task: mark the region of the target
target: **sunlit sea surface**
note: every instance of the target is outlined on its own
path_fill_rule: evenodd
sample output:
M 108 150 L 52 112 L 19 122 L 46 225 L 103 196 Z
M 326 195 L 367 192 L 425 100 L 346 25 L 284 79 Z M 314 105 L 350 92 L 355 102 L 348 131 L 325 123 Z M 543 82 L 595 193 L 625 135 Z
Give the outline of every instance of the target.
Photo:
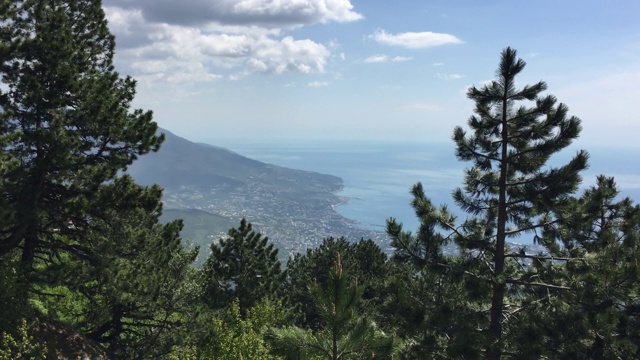
M 387 218 L 393 217 L 402 222 L 407 230 L 417 230 L 418 222 L 410 204 L 411 200 L 410 189 L 417 181 L 422 183 L 428 196 L 435 205 L 445 204 L 462 220 L 467 216 L 456 207 L 451 199 L 451 191 L 462 185 L 463 170 L 471 164 L 458 161 L 455 156 L 453 143 L 384 142 L 366 141 L 311 141 L 299 142 L 235 141 L 206 141 L 212 145 L 221 146 L 250 158 L 276 165 L 334 175 L 344 179 L 344 188 L 338 195 L 349 198 L 347 203 L 336 208 L 339 213 L 358 222 L 361 227 L 383 231 Z M 590 168 L 583 173 L 583 189 L 593 184 L 598 173 L 615 177 L 623 196 L 629 196 L 636 201 L 640 201 L 640 158 L 639 154 L 625 150 L 589 148 L 590 157 Z M 552 158 L 551 163 L 562 164 L 576 154 L 577 148 L 563 151 Z M 519 242 L 528 243 L 527 238 Z

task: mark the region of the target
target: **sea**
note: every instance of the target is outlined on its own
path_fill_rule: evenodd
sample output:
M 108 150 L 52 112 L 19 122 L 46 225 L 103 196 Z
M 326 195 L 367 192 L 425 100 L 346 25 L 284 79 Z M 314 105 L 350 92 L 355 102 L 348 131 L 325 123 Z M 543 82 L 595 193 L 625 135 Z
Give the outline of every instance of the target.
M 435 205 L 445 204 L 461 221 L 467 217 L 452 201 L 451 194 L 454 189 L 462 186 L 464 171 L 472 163 L 456 160 L 454 143 L 436 143 L 401 141 L 360 141 L 338 140 L 296 141 L 243 140 L 223 141 L 217 140 L 208 143 L 226 148 L 239 154 L 260 161 L 286 167 L 334 175 L 343 179 L 345 187 L 337 194 L 348 199 L 346 203 L 336 207 L 336 211 L 346 217 L 357 221 L 357 226 L 374 230 L 384 230 L 387 219 L 392 217 L 403 224 L 404 229 L 415 231 L 419 223 L 411 206 L 412 197 L 410 193 L 412 186 L 418 182 L 422 183 L 426 194 Z M 582 173 L 583 183 L 579 192 L 594 184 L 598 174 L 614 176 L 621 191 L 621 196 L 630 197 L 636 202 L 640 201 L 640 151 L 600 147 L 586 150 L 590 153 L 590 167 Z M 549 163 L 559 165 L 565 163 L 578 151 L 578 147 L 567 149 L 553 157 Z M 526 238 L 519 242 L 528 243 Z

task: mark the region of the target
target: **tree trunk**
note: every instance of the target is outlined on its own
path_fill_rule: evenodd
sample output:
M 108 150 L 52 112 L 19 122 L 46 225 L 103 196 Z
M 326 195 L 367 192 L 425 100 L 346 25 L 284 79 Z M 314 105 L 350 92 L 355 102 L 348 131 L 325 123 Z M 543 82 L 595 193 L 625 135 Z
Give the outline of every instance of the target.
M 505 251 L 506 223 L 507 212 L 506 199 L 506 192 L 508 168 L 508 124 L 507 120 L 509 79 L 506 80 L 502 104 L 502 127 L 501 131 L 502 139 L 501 147 L 499 189 L 496 243 L 494 258 L 493 290 L 491 308 L 491 317 L 489 331 L 489 346 L 487 350 L 487 359 L 494 360 L 500 360 L 502 351 L 502 319 L 504 304 L 505 282 L 502 277 L 505 259 L 504 255 Z

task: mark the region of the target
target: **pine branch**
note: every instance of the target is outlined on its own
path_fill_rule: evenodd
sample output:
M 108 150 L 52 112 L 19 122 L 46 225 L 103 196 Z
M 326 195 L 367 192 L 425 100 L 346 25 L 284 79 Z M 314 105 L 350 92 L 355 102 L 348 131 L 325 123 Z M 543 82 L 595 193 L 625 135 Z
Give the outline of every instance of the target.
M 489 271 L 494 275 L 495 275 L 495 269 L 491 266 L 490 262 L 486 259 L 485 255 L 486 249 L 483 249 L 476 258 L 477 259 L 481 259 L 486 266 Z
M 473 155 L 477 157 L 498 162 L 500 161 L 500 159 L 496 157 L 490 156 L 479 152 L 473 149 L 465 144 L 465 145 L 462 146 L 467 150 Z
M 517 234 L 521 232 L 524 232 L 534 230 L 539 228 L 542 227 L 555 224 L 559 222 L 561 220 L 557 219 L 556 219 L 551 221 L 542 223 L 534 224 L 533 224 L 529 226 L 517 229 L 508 231 L 505 232 L 506 236 L 509 236 Z
M 566 261 L 575 260 L 575 258 L 563 257 L 545 256 L 531 255 L 516 253 L 512 253 L 504 255 L 507 258 L 523 258 L 532 259 L 558 261 Z
M 506 283 L 510 284 L 519 285 L 530 286 L 534 286 L 546 288 L 551 289 L 569 290 L 572 288 L 568 287 L 559 285 L 555 285 L 537 282 L 528 282 L 520 280 L 510 279 L 506 279 Z

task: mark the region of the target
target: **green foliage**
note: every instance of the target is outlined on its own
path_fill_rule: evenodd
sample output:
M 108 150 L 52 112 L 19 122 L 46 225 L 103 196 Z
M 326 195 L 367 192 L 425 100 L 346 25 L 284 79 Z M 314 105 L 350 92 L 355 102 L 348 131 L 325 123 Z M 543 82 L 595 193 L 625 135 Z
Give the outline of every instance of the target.
M 330 275 L 326 270 L 332 267 L 335 261 L 335 254 L 340 252 L 346 270 L 363 285 L 364 292 L 358 301 L 358 311 L 372 317 L 378 323 L 383 324 L 391 320 L 381 311 L 386 299 L 386 281 L 389 274 L 386 254 L 371 240 L 363 240 L 352 243 L 343 238 L 326 238 L 319 247 L 307 250 L 305 254 L 297 254 L 288 261 L 286 273 L 287 275 L 283 293 L 287 306 L 293 309 L 299 326 L 317 329 L 320 325 L 320 316 L 315 308 L 307 305 L 313 302 L 313 295 L 307 291 L 309 284 L 316 283 L 323 287 L 328 285 Z
M 395 337 L 384 334 L 369 317 L 358 315 L 356 305 L 364 290 L 362 286 L 343 269 L 339 252 L 325 287 L 315 282 L 309 289 L 320 318 L 320 328 L 314 331 L 306 330 L 296 327 L 289 327 L 271 330 L 274 353 L 284 356 L 288 359 L 324 359 L 335 360 L 358 359 L 391 359 L 399 344 Z
M 481 88 L 471 87 L 466 95 L 475 102 L 475 115 L 468 120 L 470 135 L 460 127 L 455 127 L 453 139 L 457 146 L 456 155 L 460 161 L 472 161 L 472 166 L 465 171 L 464 187 L 454 190 L 453 197 L 456 204 L 471 216 L 458 225 L 445 207 L 436 209 L 425 196 L 420 183 L 413 188 L 414 206 L 422 224 L 416 236 L 403 232 L 401 226 L 391 219 L 388 224 L 388 230 L 398 251 L 396 259 L 413 263 L 418 274 L 436 285 L 439 281 L 461 283 L 462 289 L 449 288 L 460 297 L 455 300 L 464 305 L 456 311 L 465 315 L 472 327 L 480 330 L 465 335 L 467 345 L 459 356 L 468 358 L 469 354 L 484 354 L 489 359 L 499 359 L 503 354 L 512 352 L 519 344 L 506 336 L 513 333 L 511 327 L 520 323 L 519 317 L 528 310 L 527 306 L 550 300 L 562 286 L 546 273 L 553 272 L 553 262 L 542 256 L 528 254 L 525 249 L 515 250 L 506 245 L 508 239 L 534 234 L 533 241 L 538 240 L 538 232 L 558 220 L 550 214 L 555 209 L 564 208 L 581 180 L 578 173 L 587 167 L 587 153 L 581 150 L 568 164 L 556 168 L 547 166 L 547 162 L 553 154 L 567 147 L 578 135 L 581 129 L 579 118 L 567 116 L 568 108 L 550 95 L 541 95 L 548 88 L 544 82 L 516 89 L 516 76 L 525 68 L 525 62 L 518 58 L 515 50 L 508 48 L 503 51 L 495 80 Z M 452 238 L 458 247 L 460 255 L 455 261 L 442 256 L 442 249 Z M 436 310 L 449 305 L 453 298 L 436 305 Z M 457 346 L 448 343 L 449 351 L 456 353 Z M 542 278 L 552 281 L 546 284 Z
M 121 193 L 144 191 L 152 208 L 141 207 L 132 211 L 108 210 L 104 220 L 94 219 L 93 227 L 100 231 L 85 234 L 85 241 L 100 251 L 86 261 L 75 261 L 70 257 L 59 263 L 52 263 L 46 269 L 47 275 L 57 277 L 47 282 L 63 284 L 57 287 L 46 286 L 47 293 L 54 293 L 56 297 L 48 295 L 38 297 L 50 315 L 73 325 L 118 356 L 128 358 L 148 358 L 167 353 L 178 340 L 173 338 L 180 324 L 180 314 L 184 313 L 197 296 L 188 286 L 193 271 L 190 267 L 197 253 L 197 249 L 190 252 L 184 251 L 179 234 L 182 225 L 178 222 L 161 225 L 157 222 L 160 209 L 160 192 L 155 189 L 143 189 L 128 181 L 120 189 Z
M 269 354 L 270 346 L 265 340 L 265 334 L 270 327 L 281 325 L 285 314 L 280 304 L 264 298 L 246 311 L 245 315 L 241 314 L 239 302 L 236 298 L 228 307 L 215 312 L 203 326 L 206 330 L 206 335 L 201 339 L 199 344 L 193 343 L 174 347 L 169 359 L 181 360 L 186 359 L 217 359 L 236 360 L 247 359 L 270 360 L 279 358 Z
M 473 133 L 469 137 L 461 127 L 455 128 L 453 137 L 457 147 L 456 156 L 463 161 L 472 161 L 473 166 L 466 170 L 465 187 L 454 191 L 453 198 L 461 208 L 474 216 L 463 223 L 461 230 L 457 230 L 456 241 L 461 249 L 467 272 L 472 274 L 473 288 L 487 288 L 486 302 L 491 304 L 487 322 L 480 327 L 486 329 L 486 340 L 483 346 L 489 359 L 497 359 L 514 344 L 504 341 L 504 336 L 509 330 L 503 328 L 517 321 L 513 318 L 522 306 L 521 297 L 536 294 L 532 287 L 553 288 L 553 285 L 538 281 L 540 267 L 523 268 L 520 259 L 526 259 L 526 254 L 514 253 L 506 244 L 507 239 L 536 231 L 552 221 L 546 214 L 555 208 L 562 206 L 576 189 L 581 180 L 578 173 L 587 167 L 587 153 L 581 150 L 568 164 L 557 168 L 549 167 L 547 162 L 553 154 L 568 146 L 578 135 L 581 129 L 579 118 L 567 116 L 568 108 L 551 95 L 541 96 L 548 86 L 543 82 L 517 89 L 515 77 L 525 68 L 525 62 L 518 58 L 515 50 L 508 48 L 502 52 L 501 61 L 494 81 L 480 89 L 473 87 L 468 90 L 468 97 L 476 102 L 475 114 L 467 122 Z
M 550 246 L 555 256 L 564 260 L 558 272 L 570 290 L 564 291 L 547 311 L 548 315 L 540 317 L 540 312 L 530 314 L 532 321 L 544 324 L 545 328 L 529 326 L 519 336 L 526 337 L 535 336 L 538 342 L 554 348 L 559 357 L 590 358 L 597 359 L 640 358 L 640 270 L 637 259 L 640 254 L 640 206 L 632 204 L 629 198 L 617 200 L 618 192 L 613 178 L 599 176 L 596 185 L 587 190 L 580 198 L 570 200 L 566 208 L 557 210 L 562 221 L 547 227 L 542 241 L 555 245 L 554 241 L 559 240 L 562 246 Z
M 278 251 L 267 237 L 255 232 L 251 224 L 242 219 L 239 227 L 230 229 L 227 238 L 223 238 L 211 245 L 211 254 L 203 266 L 202 271 L 203 300 L 211 309 L 219 309 L 230 305 L 237 298 L 242 313 L 252 307 L 260 300 L 266 297 L 273 297 L 278 291 L 282 283 L 284 276 L 281 263 L 278 257 Z
M 167 357 L 168 360 L 198 360 L 197 348 L 193 345 L 188 346 L 174 346 L 171 353 Z
M 445 237 L 437 231 L 449 231 L 455 222 L 456 218 L 450 214 L 446 206 L 437 209 L 426 196 L 421 182 L 413 186 L 411 192 L 413 196 L 412 205 L 420 222 L 418 233 L 414 236 L 411 232 L 403 231 L 402 224 L 397 223 L 394 218 L 390 218 L 387 223 L 387 232 L 391 238 L 391 245 L 394 249 L 393 259 L 398 262 L 411 264 L 415 267 L 420 269 L 428 267 L 434 270 L 442 269 L 444 264 L 447 260 L 443 253 L 443 248 L 451 243 L 451 237 Z
M 11 360 L 15 359 L 34 360 L 46 359 L 45 355 L 45 349 L 46 345 L 35 341 L 33 337 L 30 333 L 30 328 L 24 318 L 17 329 L 17 334 L 14 336 L 7 332 L 0 332 L 0 360 Z
M 139 155 L 157 150 L 163 138 L 154 135 L 158 127 L 151 120 L 151 113 L 138 110 L 130 112 L 129 107 L 135 93 L 135 82 L 129 78 L 121 79 L 113 69 L 114 40 L 108 29 L 100 1 L 83 0 L 25 1 L 2 1 L 0 20 L 3 25 L 0 34 L 0 75 L 3 85 L 0 95 L 0 141 L 3 151 L 2 183 L 0 187 L 3 215 L 0 224 L 0 256 L 20 247 L 23 264 L 30 269 L 40 255 L 53 255 L 61 250 L 78 257 L 86 256 L 81 234 L 93 225 L 90 221 L 99 210 L 117 201 L 118 193 L 109 199 L 100 198 L 100 203 L 93 195 L 110 182 Z M 77 242 L 73 244 L 60 244 L 60 231 Z
M 550 168 L 547 161 L 580 135 L 580 119 L 567 116 L 568 108 L 545 92 L 545 82 L 517 89 L 515 78 L 526 66 L 511 47 L 503 51 L 495 80 L 479 89 L 472 86 L 466 95 L 475 102 L 475 115 L 468 120 L 469 134 L 457 126 L 453 135 L 458 159 L 473 164 L 465 172 L 464 186 L 452 192 L 455 203 L 470 215 L 459 224 L 446 207 L 435 208 L 419 182 L 412 188 L 413 206 L 421 225 L 414 235 L 390 218 L 387 228 L 395 251 L 391 262 L 371 239 L 349 244 L 344 238 L 326 239 L 320 247 L 292 257 L 284 273 L 275 246 L 244 220 L 211 247 L 211 254 L 200 271 L 191 267 L 199 249 L 184 250 L 180 236 L 181 220 L 160 224 L 162 191 L 158 186 L 142 187 L 122 172 L 139 156 L 157 150 L 165 137 L 159 136 L 151 112 L 129 109 L 135 94 L 135 80 L 120 77 L 112 65 L 115 44 L 99 0 L 0 1 L 0 206 L 0 359 L 39 359 L 59 350 L 57 341 L 42 341 L 36 332 L 57 331 L 63 342 L 68 335 L 98 344 L 115 358 L 224 359 L 381 359 L 397 357 L 401 346 L 405 358 L 499 359 L 507 354 L 515 358 L 640 358 L 640 207 L 627 199 L 617 200 L 618 193 L 613 178 L 598 177 L 598 183 L 579 198 L 573 198 L 589 156 L 582 150 L 564 166 Z M 249 178 L 258 168 L 280 176 L 284 170 L 224 153 L 224 158 L 248 162 L 236 168 Z M 510 248 L 507 240 L 529 236 L 550 254 L 532 254 L 528 248 Z M 319 176 L 314 184 L 294 190 L 324 191 L 337 185 L 336 178 Z M 297 326 L 282 326 L 291 309 L 297 312 Z M 29 326 L 24 319 L 45 319 L 41 327 Z M 455 244 L 459 254 L 446 253 Z M 376 325 L 395 332 L 390 336 Z
M 213 321 L 212 330 L 214 337 L 205 352 L 212 358 L 224 360 L 238 360 L 245 359 L 268 360 L 278 358 L 269 354 L 269 346 L 264 339 L 264 335 L 270 326 L 274 326 L 281 320 L 276 305 L 265 299 L 247 311 L 247 315 L 243 318 L 240 312 L 239 300 L 235 300 L 230 307 L 224 310 L 221 317 Z
M 157 221 L 161 211 L 161 190 L 157 187 L 140 187 L 122 172 L 139 156 L 158 149 L 163 137 L 157 135 L 151 112 L 129 109 L 135 94 L 135 80 L 120 77 L 113 69 L 114 39 L 109 32 L 101 2 L 92 0 L 68 0 L 34 1 L 20 0 L 0 2 L 0 75 L 3 87 L 0 91 L 0 174 L 3 180 L 0 186 L 0 265 L 3 269 L 1 302 L 19 313 L 12 319 L 27 316 L 31 308 L 98 341 L 116 356 L 124 358 L 154 358 L 168 352 L 190 296 L 186 286 L 195 252 L 185 252 L 181 246 L 179 221 L 161 226 Z
M 0 320 L 0 332 L 12 331 L 18 328 L 22 319 L 31 317 L 31 310 L 28 305 L 27 281 L 20 265 L 18 252 L 14 251 L 7 256 L 0 258 Z
M 477 330 L 484 320 L 481 314 L 482 304 L 471 299 L 478 297 L 468 293 L 473 287 L 469 288 L 465 279 L 461 259 L 451 254 L 446 254 L 443 250 L 448 247 L 451 237 L 445 237 L 439 231 L 448 231 L 455 220 L 446 207 L 435 208 L 425 194 L 422 186 L 419 182 L 411 189 L 414 196 L 412 204 L 417 217 L 421 220 L 419 229 L 415 235 L 402 229 L 402 225 L 391 219 L 387 222 L 387 229 L 394 251 L 392 259 L 394 269 L 389 294 L 389 305 L 385 310 L 386 316 L 395 316 L 399 334 L 408 343 L 403 355 L 407 358 L 418 358 L 425 357 L 447 359 L 473 359 L 481 357 L 480 340 Z

